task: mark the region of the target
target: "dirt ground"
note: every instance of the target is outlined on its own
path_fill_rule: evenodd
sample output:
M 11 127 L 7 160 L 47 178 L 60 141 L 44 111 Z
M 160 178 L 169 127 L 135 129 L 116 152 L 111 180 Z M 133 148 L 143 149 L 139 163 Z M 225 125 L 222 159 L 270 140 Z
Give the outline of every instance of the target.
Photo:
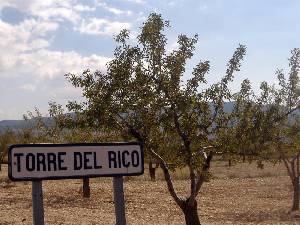
M 202 223 L 215 225 L 220 224 L 283 224 L 287 225 L 294 224 L 300 224 L 300 212 L 290 213 L 292 191 L 289 179 L 282 165 L 268 165 L 262 170 L 257 169 L 255 164 L 239 164 L 229 168 L 222 162 L 213 162 L 213 177 L 210 182 L 205 183 L 198 197 L 199 212 Z M 46 224 L 100 224 L 104 225 L 115 224 L 114 205 L 112 189 L 112 178 L 93 178 L 91 182 L 91 199 L 82 199 L 82 180 L 43 181 L 45 220 Z M 184 217 L 169 195 L 160 171 L 156 182 L 150 182 L 147 173 L 143 176 L 127 178 L 125 182 L 126 216 L 127 224 L 141 225 L 145 224 L 154 225 L 171 225 L 184 224 Z M 0 224 L 32 224 L 31 182 L 10 182 L 7 177 L 7 167 L 3 166 L 0 176 Z M 190 183 L 186 179 L 187 173 L 179 170 L 175 175 L 175 188 L 183 197 L 187 192 Z

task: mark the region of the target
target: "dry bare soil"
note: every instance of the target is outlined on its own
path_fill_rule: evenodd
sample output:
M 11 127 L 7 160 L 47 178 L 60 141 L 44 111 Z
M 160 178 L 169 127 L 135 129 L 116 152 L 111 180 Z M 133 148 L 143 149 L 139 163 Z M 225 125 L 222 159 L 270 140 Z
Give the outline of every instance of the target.
M 200 218 L 203 224 L 300 224 L 300 212 L 290 213 L 292 191 L 289 179 L 283 166 L 279 164 L 275 165 L 266 165 L 264 170 L 257 169 L 255 164 L 238 164 L 229 168 L 225 162 L 213 162 L 213 178 L 205 184 L 198 197 Z M 45 217 L 46 224 L 100 224 L 104 225 L 115 224 L 114 205 L 112 189 L 112 178 L 93 178 L 91 182 L 91 199 L 82 199 L 82 180 L 43 181 Z M 150 182 L 146 171 L 145 175 L 138 177 L 131 177 L 125 180 L 126 216 L 127 224 L 141 225 L 145 224 L 154 225 L 159 224 L 163 225 L 184 224 L 184 217 L 169 195 L 160 170 L 156 182 Z M 31 182 L 10 182 L 7 177 L 7 167 L 3 166 L 0 176 L 0 224 L 32 224 Z M 187 194 L 189 184 L 186 171 L 182 170 L 174 174 L 176 190 L 183 196 Z

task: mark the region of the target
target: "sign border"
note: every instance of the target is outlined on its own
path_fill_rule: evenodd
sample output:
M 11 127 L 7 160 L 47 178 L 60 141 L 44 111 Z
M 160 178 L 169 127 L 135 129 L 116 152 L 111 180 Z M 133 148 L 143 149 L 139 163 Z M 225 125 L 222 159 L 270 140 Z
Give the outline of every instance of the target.
M 130 176 L 135 176 L 142 175 L 144 172 L 144 151 L 142 143 L 138 142 L 104 142 L 100 143 L 70 143 L 54 144 L 48 143 L 42 144 L 44 143 L 30 144 L 16 144 L 9 146 L 8 153 L 8 176 L 10 180 L 15 181 L 31 181 L 52 180 L 73 179 L 89 178 L 102 177 L 109 177 Z M 76 175 L 72 176 L 68 176 L 58 177 L 56 176 L 36 178 L 37 177 L 17 178 L 13 177 L 12 174 L 12 164 L 11 153 L 13 148 L 28 147 L 55 147 L 76 146 L 125 146 L 128 145 L 139 145 L 141 150 L 141 157 L 142 161 L 141 163 L 142 168 L 141 172 L 137 173 L 129 173 L 131 174 L 125 173 L 113 174 L 103 175 L 93 174 L 86 176 Z

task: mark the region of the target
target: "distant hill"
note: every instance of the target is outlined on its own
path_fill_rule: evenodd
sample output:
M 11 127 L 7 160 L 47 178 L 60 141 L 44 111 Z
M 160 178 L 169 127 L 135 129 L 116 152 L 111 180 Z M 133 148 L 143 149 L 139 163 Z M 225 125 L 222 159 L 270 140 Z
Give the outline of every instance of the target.
M 29 125 L 27 121 L 23 120 L 4 120 L 0 121 L 0 131 L 5 131 L 3 130 L 10 128 L 8 129 L 17 130 L 22 129 L 28 127 L 29 127 Z
M 23 120 L 4 120 L 0 121 L 0 132 L 2 132 L 8 128 L 12 130 L 17 131 L 22 129 L 27 128 L 34 126 L 35 122 L 35 119 L 32 119 L 27 121 Z M 225 112 L 229 112 L 232 111 L 235 103 L 233 102 L 226 102 L 224 106 Z M 44 122 L 45 122 L 49 124 L 53 121 L 52 120 L 50 117 L 45 117 L 43 118 Z M 298 110 L 297 109 L 296 114 L 300 115 L 300 110 Z
M 8 129 L 10 129 L 14 131 L 18 131 L 25 128 L 29 128 L 35 125 L 36 121 L 35 119 L 31 119 L 26 121 L 24 120 L 4 120 L 0 121 L 0 132 L 2 132 Z M 49 124 L 51 123 L 52 119 L 48 117 L 45 117 L 43 118 L 44 122 L 45 122 Z

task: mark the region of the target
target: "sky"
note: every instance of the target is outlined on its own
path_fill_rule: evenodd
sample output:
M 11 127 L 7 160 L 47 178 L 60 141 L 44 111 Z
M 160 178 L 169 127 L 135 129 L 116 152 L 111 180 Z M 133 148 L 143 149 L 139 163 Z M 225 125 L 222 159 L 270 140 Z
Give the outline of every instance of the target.
M 171 26 L 166 32 L 168 40 L 168 52 L 177 48 L 176 42 L 178 34 L 199 35 L 199 40 L 194 56 L 188 63 L 184 79 L 188 79 L 191 69 L 201 60 L 209 60 L 211 64 L 211 70 L 207 78 L 210 83 L 217 81 L 223 76 L 226 70 L 226 64 L 239 44 L 247 45 L 247 52 L 240 71 L 236 74 L 235 79 L 231 86 L 234 91 L 239 90 L 239 85 L 243 79 L 249 78 L 252 83 L 254 90 L 258 92 L 260 83 L 264 81 L 271 83 L 276 83 L 275 69 L 282 68 L 288 74 L 288 61 L 291 49 L 300 47 L 300 1 L 294 0 L 159 0 L 0 0 L 0 120 L 15 119 L 22 119 L 23 115 L 37 107 L 43 114 L 47 114 L 48 102 L 54 101 L 64 105 L 70 100 L 80 99 L 81 90 L 73 88 L 65 79 L 64 75 L 70 72 L 79 74 L 86 69 L 105 71 L 105 65 L 112 57 L 116 46 L 113 37 L 121 30 L 125 28 L 131 30 L 131 38 L 133 42 L 141 27 L 151 12 L 161 13 L 164 19 L 170 21 Z

